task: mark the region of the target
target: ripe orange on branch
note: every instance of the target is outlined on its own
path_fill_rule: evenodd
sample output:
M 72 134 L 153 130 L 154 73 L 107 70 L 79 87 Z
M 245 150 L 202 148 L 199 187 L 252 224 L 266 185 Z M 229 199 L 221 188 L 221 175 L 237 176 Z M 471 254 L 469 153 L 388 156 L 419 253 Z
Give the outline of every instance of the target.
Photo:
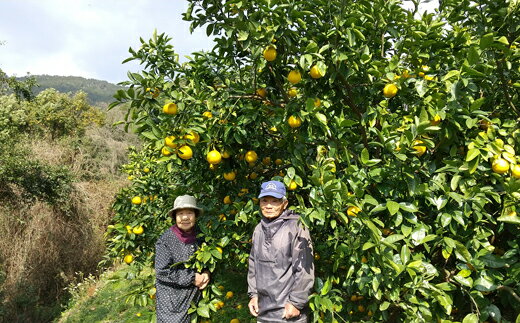
M 185 138 L 183 139 L 190 140 L 195 144 L 196 144 L 200 141 L 200 137 L 198 133 L 194 132 L 191 132 L 183 137 Z
M 302 122 L 302 120 L 297 116 L 290 116 L 288 119 L 288 123 L 291 128 L 296 128 L 301 126 Z
M 312 78 L 317 79 L 318 79 L 324 76 L 320 70 L 317 65 L 313 65 L 310 70 L 310 72 L 309 72 Z
M 207 154 L 206 158 L 208 162 L 209 163 L 215 165 L 220 163 L 222 159 L 221 153 L 214 149 Z
M 412 147 L 416 152 L 416 153 L 419 157 L 423 155 L 424 155 L 427 149 L 422 140 L 415 140 Z
M 193 152 L 190 146 L 186 145 L 182 145 L 178 150 L 177 155 L 182 159 L 187 160 L 193 157 Z
M 350 216 L 354 217 L 358 215 L 358 213 L 362 211 L 359 207 L 355 206 L 349 206 L 347 210 L 347 214 Z
M 392 98 L 397 94 L 398 90 L 397 86 L 395 84 L 391 83 L 387 84 L 386 84 L 383 90 L 383 95 L 387 98 Z
M 293 84 L 296 84 L 300 82 L 302 78 L 301 75 L 301 73 L 297 70 L 293 70 L 289 72 L 288 77 L 288 81 Z
M 164 141 L 166 146 L 173 148 L 177 148 L 178 144 L 175 141 L 176 137 L 174 136 L 169 136 L 164 139 Z
M 258 156 L 256 152 L 251 150 L 252 151 L 248 151 L 245 155 L 245 160 L 249 163 L 255 163 L 257 161 L 258 157 Z
M 510 164 L 509 163 L 509 162 L 502 158 L 496 158 L 492 163 L 492 171 L 498 174 L 502 174 L 506 173 L 509 169 Z
M 277 55 L 277 52 L 275 47 L 271 45 L 271 46 L 266 47 L 263 52 L 263 56 L 266 60 L 270 62 L 275 60 Z
M 511 173 L 514 178 L 519 179 L 520 179 L 520 165 L 514 165 L 512 168 L 512 169 Z
M 178 110 L 178 108 L 176 104 L 171 102 L 170 103 L 166 103 L 163 107 L 163 112 L 167 114 L 173 115 L 177 114 Z

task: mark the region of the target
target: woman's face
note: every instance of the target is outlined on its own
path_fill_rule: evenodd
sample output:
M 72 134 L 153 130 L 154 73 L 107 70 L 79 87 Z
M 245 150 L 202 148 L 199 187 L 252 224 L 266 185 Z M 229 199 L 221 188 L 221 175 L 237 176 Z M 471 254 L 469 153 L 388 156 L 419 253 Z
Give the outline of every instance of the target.
M 176 211 L 176 223 L 177 227 L 183 231 L 188 232 L 189 232 L 194 228 L 196 221 L 196 213 L 194 209 L 188 208 L 184 208 L 186 209 L 180 209 Z

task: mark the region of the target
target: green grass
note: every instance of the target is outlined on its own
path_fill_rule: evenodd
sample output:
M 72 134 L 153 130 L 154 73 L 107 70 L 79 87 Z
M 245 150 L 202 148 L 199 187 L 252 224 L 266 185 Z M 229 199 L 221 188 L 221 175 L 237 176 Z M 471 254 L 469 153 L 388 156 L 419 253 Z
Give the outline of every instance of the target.
M 142 282 L 133 270 L 129 266 L 123 265 L 105 273 L 97 280 L 90 279 L 72 289 L 73 297 L 67 310 L 63 312 L 60 318 L 55 323 L 104 322 L 116 323 L 121 322 L 140 322 L 144 323 L 155 322 L 155 309 L 153 304 L 145 306 L 133 305 L 126 303 L 127 294 L 139 287 Z M 238 318 L 241 323 L 255 322 L 247 309 L 248 300 L 247 293 L 246 273 L 234 270 L 228 270 L 216 273 L 212 278 L 214 286 L 224 286 L 221 290 L 222 294 L 219 298 L 225 304 L 219 311 L 211 312 L 210 319 L 199 318 L 199 322 L 225 323 L 229 322 L 234 318 Z M 233 297 L 227 299 L 225 296 L 228 291 L 233 291 Z M 151 273 L 151 268 L 144 273 Z

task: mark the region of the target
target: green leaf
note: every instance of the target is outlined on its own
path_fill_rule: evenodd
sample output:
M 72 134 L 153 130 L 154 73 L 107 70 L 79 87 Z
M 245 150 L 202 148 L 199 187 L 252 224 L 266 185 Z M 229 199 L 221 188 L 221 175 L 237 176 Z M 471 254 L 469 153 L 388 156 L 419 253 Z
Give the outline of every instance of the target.
M 400 202 L 399 204 L 401 209 L 407 212 L 414 213 L 418 211 L 418 208 L 414 205 L 410 203 L 404 202 Z
M 323 288 L 322 288 L 320 293 L 321 295 L 325 295 L 330 291 L 332 286 L 331 281 L 330 279 L 327 279 L 323 286 Z
M 476 314 L 471 313 L 471 314 L 466 315 L 463 320 L 462 323 L 477 323 L 479 322 L 478 317 Z
M 396 214 L 399 210 L 400 209 L 400 205 L 396 202 L 389 200 L 387 200 L 386 206 L 390 214 L 392 215 Z
M 380 310 L 383 311 L 387 310 L 391 304 L 389 302 L 385 301 L 386 302 L 381 303 L 379 307 Z
M 365 242 L 362 247 L 363 252 L 364 251 L 369 249 L 375 246 L 377 244 L 375 244 L 371 242 Z
M 198 305 L 200 306 L 197 308 L 197 313 L 198 315 L 203 317 L 208 318 L 210 317 L 209 308 L 210 307 L 206 304 L 202 305 Z
M 490 305 L 483 309 L 482 314 L 483 316 L 487 314 L 494 322 L 502 322 L 501 312 L 499 308 L 495 305 L 494 304 L 490 304 Z
M 367 161 L 368 163 L 370 157 L 369 156 L 368 150 L 365 148 L 364 147 L 361 153 L 361 161 L 363 164 L 367 164 Z
M 509 46 L 509 42 L 507 38 L 504 36 L 500 37 L 498 40 L 497 38 L 497 42 L 498 42 L 506 46 Z
M 471 262 L 472 258 L 471 255 L 467 249 L 461 242 L 457 241 L 455 241 L 455 248 L 458 253 L 463 259 L 463 260 L 467 262 Z
M 459 76 L 460 75 L 460 71 L 458 70 L 452 70 L 446 74 L 442 79 L 442 81 L 445 81 L 455 76 Z
M 475 148 L 469 150 L 466 157 L 466 161 L 468 162 L 474 159 L 480 155 L 480 150 Z
M 314 114 L 315 116 L 322 124 L 327 125 L 327 118 L 324 114 L 320 113 L 315 112 L 317 113 Z
M 481 277 L 474 281 L 474 287 L 476 290 L 488 292 L 488 291 L 492 291 L 496 290 L 498 286 L 494 283 L 492 278 L 488 276 L 483 272 L 482 271 L 481 276 Z
M 512 215 L 504 214 L 497 218 L 497 221 L 503 222 L 507 223 L 520 225 L 520 217 L 517 215 Z
M 244 30 L 238 32 L 238 36 L 237 40 L 240 41 L 244 41 L 248 39 L 249 35 L 250 34 L 246 31 L 242 31 Z
M 143 132 L 139 134 L 146 138 L 151 140 L 155 140 L 154 141 L 159 139 L 153 132 L 148 132 L 150 131 L 146 132 Z

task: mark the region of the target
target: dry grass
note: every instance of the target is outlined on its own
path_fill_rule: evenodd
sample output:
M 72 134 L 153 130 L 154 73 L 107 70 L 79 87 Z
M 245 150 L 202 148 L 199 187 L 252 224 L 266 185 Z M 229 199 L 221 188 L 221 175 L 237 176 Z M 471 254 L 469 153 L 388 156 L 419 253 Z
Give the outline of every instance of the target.
M 32 301 L 25 302 L 23 293 L 27 293 L 26 287 L 30 285 L 39 304 L 49 304 L 55 302 L 64 296 L 64 289 L 70 282 L 75 281 L 79 273 L 95 273 L 104 251 L 103 235 L 111 216 L 110 207 L 113 196 L 124 183 L 120 182 L 84 182 L 76 184 L 70 202 L 72 212 L 67 215 L 44 203 L 38 202 L 27 209 L 16 209 L 4 207 L 0 209 L 0 229 L 3 233 L 0 237 L 0 257 L 4 260 L 3 267 L 6 273 L 3 289 L 8 310 L 13 313 L 28 312 L 27 308 L 35 306 Z M 23 316 L 19 320 L 34 318 Z
M 82 277 L 96 272 L 97 266 L 104 252 L 104 234 L 111 217 L 111 205 L 115 195 L 127 182 L 119 171 L 120 165 L 125 162 L 129 135 L 121 135 L 116 141 L 113 129 L 103 128 L 88 129 L 85 137 L 78 139 L 69 138 L 55 143 L 48 138 L 34 138 L 30 143 L 31 155 L 45 163 L 55 165 L 65 165 L 79 181 L 73 184 L 73 190 L 66 208 L 53 207 L 41 200 L 31 205 L 22 205 L 15 195 L 6 200 L 4 195 L 0 207 L 0 274 L 5 273 L 4 282 L 0 281 L 0 300 L 4 300 L 0 307 L 0 322 L 7 317 L 9 322 L 42 322 L 49 321 L 59 313 L 60 308 L 55 306 L 52 313 L 42 312 L 42 308 L 60 303 L 66 295 L 65 287 Z

